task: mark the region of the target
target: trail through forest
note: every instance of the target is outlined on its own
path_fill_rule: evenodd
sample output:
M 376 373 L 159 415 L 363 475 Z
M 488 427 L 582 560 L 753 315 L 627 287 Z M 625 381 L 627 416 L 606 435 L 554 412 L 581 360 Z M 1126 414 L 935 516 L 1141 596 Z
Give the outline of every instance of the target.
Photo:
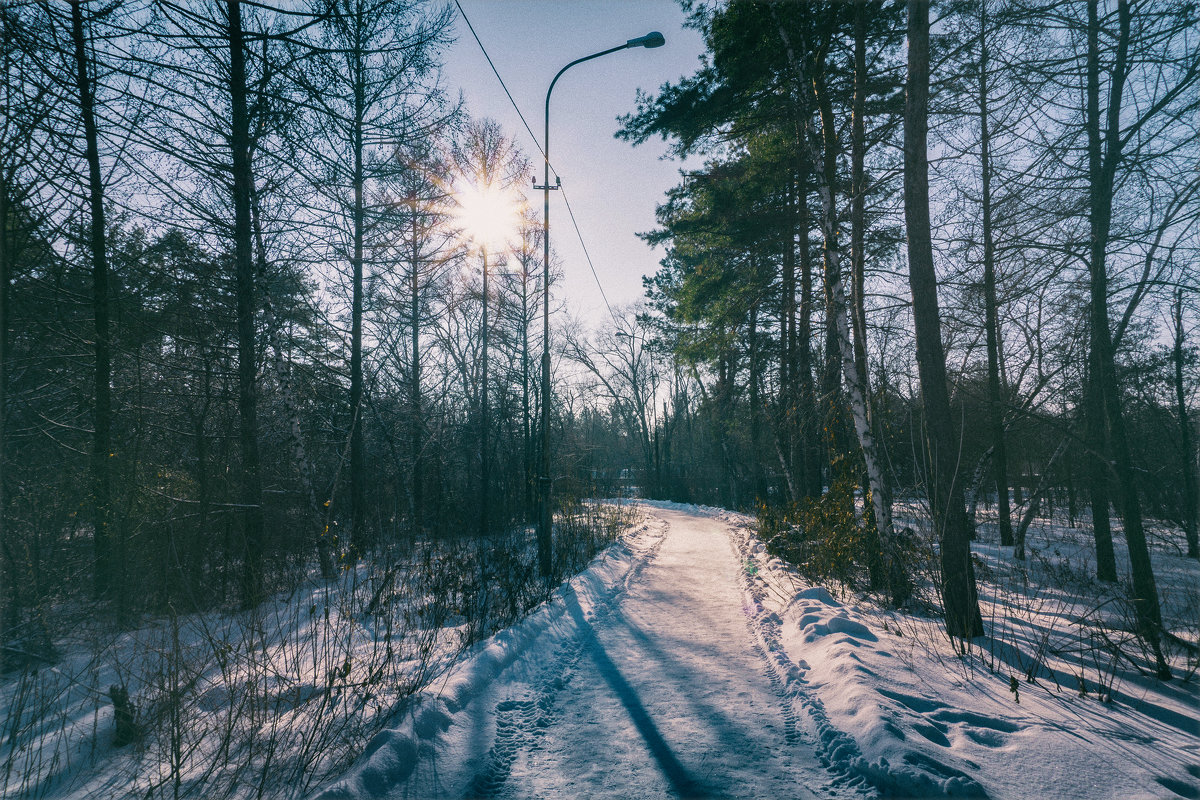
M 541 611 L 557 619 L 528 621 L 481 659 L 490 664 L 440 690 L 440 698 L 454 715 L 453 722 L 427 707 L 414 714 L 413 738 L 428 740 L 415 747 L 388 736 L 350 777 L 329 790 L 326 797 L 862 797 L 844 774 L 823 767 L 814 735 L 800 724 L 790 685 L 746 580 L 747 568 L 727 522 L 706 514 L 669 508 L 647 508 L 645 530 L 628 552 L 606 557 L 618 578 L 599 590 L 589 581 L 568 584 L 554 604 Z
M 580 629 L 578 651 L 562 674 L 525 697 L 515 697 L 501 703 L 495 744 L 475 787 L 481 796 L 512 797 L 649 796 L 812 797 L 801 786 L 825 787 L 832 777 L 819 763 L 811 740 L 800 730 L 774 663 L 767 660 L 750 614 L 745 612 L 740 575 L 743 567 L 723 522 L 683 512 L 660 510 L 655 513 L 667 524 L 663 537 L 627 590 L 589 621 L 571 594 L 565 600 Z
M 996 797 L 1133 798 L 1196 797 L 1200 738 L 1192 713 L 1195 697 L 1191 687 L 1158 684 L 1127 672 L 1109 674 L 1103 696 L 1092 677 L 1072 688 L 1079 662 L 1044 656 L 1031 681 L 1012 677 L 1016 668 L 994 659 L 986 647 L 960 659 L 945 660 L 935 618 L 889 613 L 807 582 L 767 551 L 746 516 L 717 509 L 640 501 L 641 521 L 529 616 L 475 647 L 441 680 L 426 689 L 396 726 L 378 735 L 354 768 L 320 795 L 320 800 L 379 798 L 745 798 Z M 1032 613 L 1025 632 L 1021 602 L 1008 598 L 1012 629 L 995 628 L 1000 647 L 1035 655 L 1036 635 L 1054 651 L 1081 647 L 1064 619 L 1075 613 L 1069 605 Z M 990 610 L 998 587 L 985 582 L 984 601 Z

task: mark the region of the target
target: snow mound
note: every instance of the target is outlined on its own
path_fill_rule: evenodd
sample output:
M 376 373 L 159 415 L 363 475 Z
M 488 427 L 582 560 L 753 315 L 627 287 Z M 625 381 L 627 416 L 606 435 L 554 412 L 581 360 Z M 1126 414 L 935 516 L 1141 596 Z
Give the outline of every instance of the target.
M 1177 797 L 1200 798 L 1200 724 L 1194 687 L 1141 683 L 1139 697 L 1124 697 L 1121 703 L 1095 692 L 1078 691 L 1057 672 L 1049 676 L 1053 686 L 1012 677 L 1003 662 L 985 660 L 979 639 L 969 655 L 956 653 L 936 620 L 881 610 L 868 604 L 840 603 L 825 586 L 806 586 L 797 574 L 764 553 L 745 521 L 730 535 L 742 558 L 747 605 L 766 647 L 772 650 L 825 762 L 851 784 L 871 788 L 884 797 L 1105 798 L 1116 800 Z M 1046 629 L 1063 623 L 1047 614 L 1032 621 Z
M 496 734 L 510 722 L 500 717 L 524 713 L 536 715 L 540 711 L 524 700 L 536 684 L 544 689 L 560 679 L 561 664 L 571 655 L 561 652 L 564 645 L 580 641 L 580 620 L 602 618 L 661 542 L 666 526 L 641 524 L 594 558 L 588 568 L 555 590 L 551 600 L 538 607 L 520 622 L 475 645 L 448 671 L 440 683 L 420 694 L 395 726 L 376 735 L 351 770 L 337 782 L 315 795 L 313 800 L 376 800 L 397 796 L 474 796 L 488 793 L 487 781 L 489 753 L 481 752 L 478 741 L 481 729 Z M 470 785 L 445 786 L 446 776 L 475 775 Z M 576 604 L 583 614 L 577 616 L 571 607 Z
M 836 607 L 840 607 L 842 605 L 836 601 L 825 587 L 821 586 L 813 586 L 796 593 L 793 602 L 804 600 L 812 600 L 824 605 Z
M 885 797 L 988 797 L 987 793 L 971 772 L 977 765 L 954 756 L 950 742 L 933 726 L 911 720 L 907 727 L 947 750 L 934 756 L 921 749 L 914 749 L 902 724 L 891 714 L 872 688 L 881 674 L 867 666 L 857 652 L 880 641 L 865 623 L 854 617 L 824 587 L 816 586 L 800 592 L 788 607 L 779 635 L 784 653 L 804 652 L 805 658 L 797 660 L 796 697 L 816 731 L 823 759 L 834 769 L 865 782 Z

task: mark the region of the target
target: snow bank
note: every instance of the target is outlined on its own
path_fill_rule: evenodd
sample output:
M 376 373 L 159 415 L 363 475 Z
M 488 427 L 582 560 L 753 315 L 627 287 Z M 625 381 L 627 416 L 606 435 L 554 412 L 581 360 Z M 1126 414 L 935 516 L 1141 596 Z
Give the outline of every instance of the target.
M 506 723 L 500 716 L 511 713 L 539 714 L 541 709 L 524 707 L 520 698 L 531 694 L 530 687 L 542 686 L 541 696 L 548 696 L 544 686 L 557 680 L 563 662 L 575 655 L 570 650 L 581 642 L 579 619 L 568 607 L 576 604 L 587 622 L 605 615 L 661 542 L 666 526 L 653 520 L 636 527 L 594 559 L 588 568 L 555 590 L 551 600 L 535 609 L 523 620 L 472 647 L 438 684 L 424 691 L 394 727 L 377 734 L 353 768 L 336 783 L 315 795 L 316 800 L 363 800 L 395 796 L 462 796 L 465 792 L 486 793 L 486 787 L 446 785 L 469 775 L 478 783 L 488 760 L 488 750 L 496 746 L 498 727 Z
M 840 603 L 824 586 L 808 586 L 782 562 L 767 555 L 747 516 L 703 510 L 728 522 L 743 562 L 746 605 L 761 638 L 761 646 L 774 654 L 777 670 L 818 741 L 823 759 L 847 778 L 886 797 L 1101 798 L 1200 798 L 1200 726 L 1195 685 L 1159 684 L 1125 675 L 1125 691 L 1115 700 L 1079 692 L 1080 685 L 1055 683 L 1053 670 L 1031 683 L 979 648 L 957 656 L 934 619 L 882 611 L 864 601 Z M 1029 620 L 1031 629 L 1051 630 L 1070 621 L 1053 617 L 1071 607 L 1043 602 Z M 1194 575 L 1194 563 L 1173 566 Z M 997 603 L 991 613 L 1004 615 L 1004 607 Z
M 880 610 L 864 598 L 836 596 L 826 587 L 807 585 L 754 536 L 751 518 L 719 509 L 672 503 L 642 503 L 646 507 L 685 511 L 726 525 L 739 562 L 744 613 L 772 685 L 785 702 L 785 729 L 803 730 L 834 777 L 839 795 L 901 797 L 988 797 L 1000 800 L 1037 797 L 1129 799 L 1200 797 L 1200 735 L 1194 684 L 1159 684 L 1123 674 L 1105 695 L 1062 679 L 1070 672 L 1062 653 L 1038 652 L 1031 682 L 990 651 L 975 642 L 969 652 L 956 654 L 935 619 Z M 647 522 L 601 555 L 523 621 L 477 645 L 391 729 L 378 735 L 350 773 L 317 796 L 322 800 L 358 800 L 387 797 L 487 796 L 504 786 L 517 752 L 537 747 L 538 731 L 550 724 L 555 695 L 586 640 L 580 626 L 605 617 L 660 546 L 666 526 L 649 511 Z M 1033 632 L 1067 627 L 1075 606 L 1058 600 L 1020 608 L 1004 599 L 985 568 L 981 584 L 990 630 L 1011 633 L 1018 626 L 1010 619 L 1001 627 L 998 618 L 1019 616 L 1026 635 L 1012 647 L 1034 648 Z M 1195 566 L 1175 564 L 1162 572 L 1194 583 Z

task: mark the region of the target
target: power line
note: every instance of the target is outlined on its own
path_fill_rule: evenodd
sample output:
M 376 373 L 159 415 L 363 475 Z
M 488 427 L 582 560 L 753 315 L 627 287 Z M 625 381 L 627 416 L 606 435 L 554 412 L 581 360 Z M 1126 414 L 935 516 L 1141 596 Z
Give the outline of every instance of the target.
M 533 132 L 495 65 L 458 0 L 454 0 L 455 5 L 492 70 L 538 151 L 557 177 L 557 171 L 549 161 L 545 151 Z M 615 323 L 617 318 L 608 300 L 595 268 L 581 231 L 564 189 L 560 183 L 559 188 L 588 265 L 606 306 Z M 544 265 L 544 269 L 549 269 L 549 265 Z
M 544 150 L 508 89 L 504 81 L 458 0 L 453 0 L 459 12 L 496 77 L 538 151 L 548 163 L 548 158 Z M 558 175 L 552 164 L 551 169 Z
M 593 263 L 565 191 L 560 188 L 563 199 L 580 243 L 591 271 L 607 308 L 614 321 L 617 322 L 617 318 L 610 304 L 596 272 Z

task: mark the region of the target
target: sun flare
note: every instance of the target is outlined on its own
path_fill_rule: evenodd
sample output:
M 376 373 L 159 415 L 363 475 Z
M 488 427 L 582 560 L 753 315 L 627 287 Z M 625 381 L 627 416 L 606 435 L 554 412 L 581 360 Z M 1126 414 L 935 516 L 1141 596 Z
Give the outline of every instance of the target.
M 505 190 L 495 183 L 470 183 L 461 188 L 457 194 L 458 204 L 458 215 L 468 236 L 478 245 L 493 249 L 503 247 L 514 234 L 519 225 L 520 209 L 519 199 L 511 192 Z

